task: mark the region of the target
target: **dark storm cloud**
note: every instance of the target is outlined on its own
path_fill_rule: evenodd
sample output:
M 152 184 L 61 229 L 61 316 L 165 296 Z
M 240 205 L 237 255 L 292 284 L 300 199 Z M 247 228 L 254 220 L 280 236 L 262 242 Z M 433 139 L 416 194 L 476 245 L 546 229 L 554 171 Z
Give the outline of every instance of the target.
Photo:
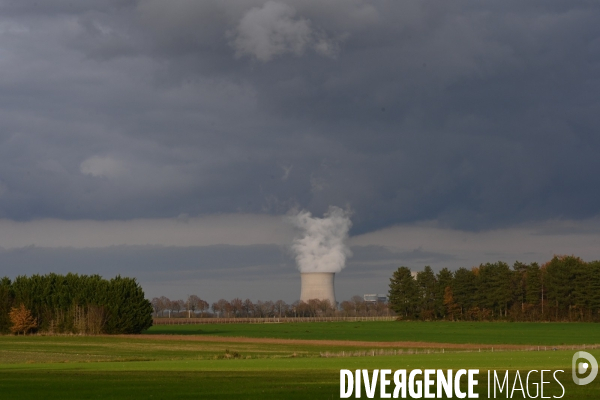
M 587 218 L 597 215 L 600 196 L 599 168 L 600 82 L 600 10 L 591 2 L 521 1 L 488 2 L 382 1 L 201 1 L 116 1 L 105 2 L 1 2 L 0 30 L 0 217 L 21 220 L 40 218 L 132 219 L 237 212 L 282 214 L 295 205 L 320 214 L 330 205 L 352 206 L 355 234 L 411 220 L 436 220 L 453 228 L 484 229 L 550 218 Z

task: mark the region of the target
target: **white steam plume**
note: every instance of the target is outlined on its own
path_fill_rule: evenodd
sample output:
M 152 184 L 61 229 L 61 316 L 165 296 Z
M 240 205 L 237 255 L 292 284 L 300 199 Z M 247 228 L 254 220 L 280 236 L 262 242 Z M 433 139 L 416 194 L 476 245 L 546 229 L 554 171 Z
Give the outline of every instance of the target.
M 302 272 L 339 272 L 344 268 L 346 259 L 352 255 L 351 251 L 347 245 L 348 233 L 352 224 L 349 217 L 349 213 L 338 207 L 330 206 L 328 211 L 323 218 L 312 217 L 311 213 L 307 211 L 302 211 L 292 216 L 290 222 L 300 230 L 299 234 L 294 240 L 292 246 L 298 268 Z

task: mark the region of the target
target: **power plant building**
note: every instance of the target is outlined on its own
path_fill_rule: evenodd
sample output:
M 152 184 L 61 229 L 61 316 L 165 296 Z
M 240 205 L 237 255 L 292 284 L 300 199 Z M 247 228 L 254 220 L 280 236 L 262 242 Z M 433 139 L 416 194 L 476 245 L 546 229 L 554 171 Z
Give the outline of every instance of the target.
M 363 298 L 365 302 L 369 303 L 386 302 L 388 297 L 382 294 L 364 294 Z
M 328 300 L 332 306 L 336 306 L 334 287 L 334 281 L 335 273 L 314 272 L 316 273 L 301 273 L 301 291 L 300 300 L 306 302 L 311 299 Z

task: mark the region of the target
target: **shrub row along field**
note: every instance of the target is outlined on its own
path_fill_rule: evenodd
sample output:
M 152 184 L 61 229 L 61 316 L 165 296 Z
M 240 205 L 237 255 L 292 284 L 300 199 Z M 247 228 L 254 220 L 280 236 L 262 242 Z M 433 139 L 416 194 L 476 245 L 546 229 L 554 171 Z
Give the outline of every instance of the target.
M 587 323 L 512 323 L 492 322 L 488 323 L 476 322 L 381 322 L 344 322 L 261 324 L 223 324 L 201 325 L 167 325 L 153 326 L 144 333 L 151 334 L 196 335 L 210 336 L 291 339 L 366 341 L 374 342 L 397 341 L 465 344 L 503 344 L 548 346 L 559 345 L 592 344 L 600 344 L 600 325 Z

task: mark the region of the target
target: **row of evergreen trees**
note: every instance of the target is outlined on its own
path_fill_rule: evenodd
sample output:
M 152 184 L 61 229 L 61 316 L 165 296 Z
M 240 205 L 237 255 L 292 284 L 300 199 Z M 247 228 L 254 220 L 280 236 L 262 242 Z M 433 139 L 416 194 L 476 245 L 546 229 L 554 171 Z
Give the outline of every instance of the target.
M 98 275 L 91 276 L 74 274 L 60 275 L 52 273 L 47 275 L 19 276 L 13 281 L 5 277 L 0 280 L 0 333 L 9 332 L 11 325 L 9 314 L 12 309 L 23 305 L 30 311 L 36 322 L 38 332 L 56 333 L 113 334 L 123 334 L 138 333 L 152 325 L 152 306 L 145 297 L 141 286 L 132 278 L 118 276 L 109 280 L 104 279 Z
M 517 262 L 511 267 L 503 262 L 483 264 L 471 269 L 461 268 L 454 272 L 444 268 L 435 275 L 429 266 L 414 275 L 408 267 L 401 267 L 396 270 L 390 280 L 389 305 L 401 318 L 431 320 L 438 319 L 461 320 L 563 321 L 600 321 L 600 261 L 586 262 L 576 256 L 555 256 L 552 260 L 540 266 L 536 263 L 526 264 Z

